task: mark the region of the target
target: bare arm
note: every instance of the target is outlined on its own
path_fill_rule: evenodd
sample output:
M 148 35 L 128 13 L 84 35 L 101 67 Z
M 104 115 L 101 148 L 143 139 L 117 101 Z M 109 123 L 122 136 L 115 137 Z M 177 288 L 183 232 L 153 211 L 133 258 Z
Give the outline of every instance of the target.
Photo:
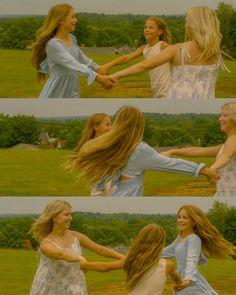
M 135 50 L 135 51 L 125 55 L 119 57 L 99 67 L 97 71 L 100 74 L 107 74 L 110 69 L 114 66 L 127 63 L 128 62 L 142 55 L 144 47 L 144 45 Z
M 229 163 L 232 157 L 236 155 L 236 135 L 231 135 L 226 141 L 224 145 L 223 151 L 217 158 L 214 163 L 211 167 L 212 169 L 217 170 L 223 167 Z
M 218 153 L 222 145 L 217 145 L 219 146 L 209 147 L 194 147 L 175 149 L 170 150 L 160 153 L 163 155 L 171 157 L 172 156 L 192 157 L 215 157 Z
M 106 272 L 109 271 L 123 268 L 123 267 L 126 257 L 124 257 L 121 259 L 116 261 L 110 262 L 93 262 L 81 261 L 80 264 L 80 268 L 84 270 L 90 270 L 102 272 Z
M 46 256 L 53 259 L 64 260 L 68 262 L 78 262 L 82 260 L 85 260 L 82 255 L 77 254 L 72 252 L 65 249 L 56 247 L 52 242 L 45 240 L 43 240 L 40 245 L 40 251 Z
M 123 70 L 116 73 L 110 76 L 116 81 L 121 78 L 134 75 L 140 74 L 146 71 L 148 71 L 158 66 L 168 62 L 172 62 L 175 56 L 176 50 L 178 50 L 178 46 L 176 45 L 171 45 L 162 51 L 158 54 L 151 58 L 145 60 Z
M 166 275 L 169 275 L 176 284 L 180 284 L 182 281 L 180 274 L 177 272 L 172 261 L 168 260 L 166 262 Z
M 81 233 L 75 232 L 75 234 L 79 239 L 81 246 L 82 246 L 100 255 L 107 257 L 115 258 L 116 259 L 120 259 L 124 257 L 125 256 L 113 250 L 96 243 L 88 238 L 87 236 Z

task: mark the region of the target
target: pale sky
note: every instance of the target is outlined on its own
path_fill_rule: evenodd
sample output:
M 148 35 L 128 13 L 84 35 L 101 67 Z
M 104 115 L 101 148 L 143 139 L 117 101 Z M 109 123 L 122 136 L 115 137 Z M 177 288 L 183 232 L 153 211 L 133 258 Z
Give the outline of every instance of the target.
M 51 6 L 60 3 L 68 3 L 75 7 L 77 12 L 87 12 L 111 14 L 120 14 L 129 13 L 134 14 L 157 15 L 180 14 L 184 14 L 190 7 L 202 5 L 215 9 L 222 0 L 179 0 L 175 1 L 171 0 L 61 0 L 63 1 L 57 0 L 0 0 L 0 15 L 30 14 L 46 14 Z M 224 3 L 230 4 L 236 7 L 236 0 L 223 0 Z

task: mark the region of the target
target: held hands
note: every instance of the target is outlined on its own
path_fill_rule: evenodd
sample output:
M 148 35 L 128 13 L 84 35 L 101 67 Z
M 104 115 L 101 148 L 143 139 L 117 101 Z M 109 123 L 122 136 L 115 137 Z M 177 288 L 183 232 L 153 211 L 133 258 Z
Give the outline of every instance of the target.
M 82 255 L 78 255 L 78 258 L 79 262 L 84 261 L 82 262 L 87 262 L 87 261 Z
M 207 176 L 210 183 L 215 185 L 218 179 L 219 181 L 220 177 L 220 176 L 217 170 L 210 168 L 206 168 L 206 176 Z
M 176 291 L 179 291 L 184 289 L 191 285 L 191 281 L 189 280 L 185 280 L 180 283 L 176 283 L 174 286 L 174 290 Z
M 99 66 L 96 71 L 97 71 L 98 74 L 103 75 L 107 75 L 109 70 L 109 68 L 108 68 L 104 65 L 100 66 Z
M 112 87 L 115 86 L 115 82 L 109 77 L 111 76 L 97 74 L 96 79 L 96 81 L 102 85 L 103 87 L 107 88 L 107 89 Z

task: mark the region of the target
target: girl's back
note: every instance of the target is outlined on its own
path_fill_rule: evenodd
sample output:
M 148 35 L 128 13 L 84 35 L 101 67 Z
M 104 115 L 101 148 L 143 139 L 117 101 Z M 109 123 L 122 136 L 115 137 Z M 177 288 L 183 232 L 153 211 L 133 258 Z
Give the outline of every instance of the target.
M 144 274 L 135 286 L 128 294 L 129 295 L 161 295 L 164 289 L 166 281 L 166 260 L 164 259 L 160 259 L 155 265 L 146 272 Z

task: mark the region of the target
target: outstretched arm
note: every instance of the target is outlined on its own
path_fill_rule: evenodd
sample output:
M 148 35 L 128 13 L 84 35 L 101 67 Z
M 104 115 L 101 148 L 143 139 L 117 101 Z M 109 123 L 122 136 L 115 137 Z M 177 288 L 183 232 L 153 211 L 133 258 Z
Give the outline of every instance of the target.
M 135 51 L 125 55 L 119 57 L 99 67 L 97 70 L 98 73 L 103 75 L 107 74 L 110 69 L 114 66 L 127 63 L 132 60 L 142 55 L 144 47 L 144 45 L 135 50 Z
M 180 275 L 176 270 L 172 261 L 168 260 L 166 262 L 166 275 L 169 275 L 175 283 L 175 284 L 179 284 L 182 283 L 182 280 Z
M 109 271 L 123 268 L 126 257 L 123 257 L 123 258 L 116 261 L 110 262 L 93 262 L 81 261 L 80 264 L 80 268 L 84 270 L 91 270 L 101 272 L 105 272 Z
M 216 170 L 220 169 L 229 163 L 232 157 L 236 155 L 236 135 L 231 135 L 233 136 L 228 137 L 224 145 L 222 153 L 218 156 L 214 163 L 211 167 L 212 169 Z
M 81 246 L 82 246 L 100 255 L 107 257 L 115 258 L 116 259 L 120 259 L 124 257 L 125 256 L 113 250 L 96 243 L 88 238 L 87 236 L 81 233 L 75 232 L 75 234 L 78 238 L 80 242 Z
M 53 244 L 51 241 L 47 240 L 43 240 L 40 245 L 40 251 L 46 256 L 53 259 L 63 260 L 69 262 L 73 262 L 86 261 L 84 257 L 83 256 L 67 250 L 62 248 L 60 248 Z
M 194 147 L 184 148 L 172 149 L 161 153 L 162 155 L 170 157 L 174 156 L 191 157 L 215 157 L 218 153 L 222 145 L 217 145 L 219 146 L 209 147 Z
M 148 71 L 158 66 L 168 62 L 172 62 L 174 59 L 177 48 L 177 45 L 171 45 L 158 54 L 153 57 L 146 60 L 138 63 L 128 68 L 111 75 L 111 78 L 117 81 L 122 78 L 125 77 L 140 74 L 146 71 Z

